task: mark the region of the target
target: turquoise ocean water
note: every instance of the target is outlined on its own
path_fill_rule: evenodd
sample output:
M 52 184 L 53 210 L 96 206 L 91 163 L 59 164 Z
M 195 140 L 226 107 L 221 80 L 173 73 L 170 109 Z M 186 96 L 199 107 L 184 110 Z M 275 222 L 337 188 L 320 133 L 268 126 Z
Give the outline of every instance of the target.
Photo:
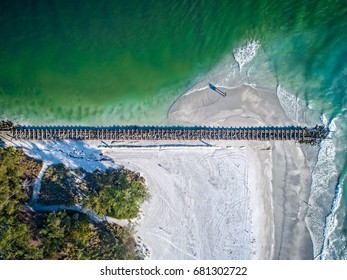
M 171 103 L 182 93 L 226 59 L 232 58 L 233 50 L 254 40 L 261 45 L 259 57 L 251 66 L 261 68 L 259 61 L 265 61 L 280 85 L 301 101 L 313 123 L 319 123 L 321 115 L 334 130 L 332 150 L 322 146 L 321 157 L 330 157 L 331 161 L 316 167 L 315 174 L 317 183 L 323 167 L 328 167 L 332 160 L 336 165 L 328 170 L 337 175 L 325 182 L 334 185 L 336 191 L 333 200 L 327 202 L 331 210 L 322 229 L 325 242 L 320 253 L 326 258 L 347 258 L 347 228 L 346 217 L 347 191 L 345 185 L 346 176 L 347 104 L 347 5 L 345 0 L 327 1 L 279 1 L 275 0 L 215 1 L 139 1 L 98 1 L 2 0 L 0 4 L 0 115 L 22 123 L 45 124 L 57 124 L 61 123 L 109 125 L 114 124 L 165 124 L 166 111 Z

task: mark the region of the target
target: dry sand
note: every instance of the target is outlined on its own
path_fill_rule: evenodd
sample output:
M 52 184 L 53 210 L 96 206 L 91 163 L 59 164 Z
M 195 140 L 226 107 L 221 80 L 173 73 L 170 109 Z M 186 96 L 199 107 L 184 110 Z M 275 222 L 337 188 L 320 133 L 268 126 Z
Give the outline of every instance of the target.
M 226 142 L 214 147 L 205 148 L 167 147 L 156 149 L 104 149 L 104 155 L 114 158 L 115 162 L 133 170 L 140 171 L 145 178 L 150 189 L 151 199 L 143 205 L 142 210 L 144 214 L 143 218 L 138 222 L 137 233 L 151 250 L 151 258 L 156 259 L 231 259 L 268 258 L 271 247 L 272 231 L 271 223 L 264 215 L 271 206 L 271 199 L 266 198 L 272 195 L 259 186 L 264 185 L 270 185 L 270 174 L 258 178 L 258 174 L 265 174 L 270 172 L 269 150 L 258 154 L 256 150 L 267 147 L 264 143 L 254 145 L 254 150 L 245 148 L 244 143 L 240 142 L 229 148 Z M 268 242 L 260 243 L 256 241 L 258 235 Z M 268 233 L 263 231 L 264 224 Z M 260 201 L 259 196 L 265 198 Z

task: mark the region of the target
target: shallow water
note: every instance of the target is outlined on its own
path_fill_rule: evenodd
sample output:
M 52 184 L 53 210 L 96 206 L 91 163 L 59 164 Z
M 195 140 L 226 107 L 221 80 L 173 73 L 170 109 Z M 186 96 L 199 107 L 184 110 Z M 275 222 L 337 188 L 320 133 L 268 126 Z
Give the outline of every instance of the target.
M 284 91 L 293 94 L 295 98 L 286 96 L 284 102 L 299 101 L 306 108 L 302 114 L 307 123 L 316 124 L 323 113 L 329 122 L 334 119 L 337 131 L 333 134 L 336 168 L 339 178 L 330 184 L 340 185 L 341 200 L 338 206 L 334 205 L 331 215 L 338 220 L 330 236 L 332 247 L 324 251 L 327 258 L 347 258 L 345 240 L 340 237 L 346 234 L 346 207 L 347 195 L 345 190 L 347 138 L 346 116 L 347 112 L 347 13 L 345 1 L 279 1 L 275 0 L 245 1 L 116 1 L 25 1 L 13 0 L 0 2 L 0 115 L 22 123 L 61 124 L 65 123 L 106 125 L 123 124 L 165 124 L 167 108 L 179 95 L 212 70 L 227 61 L 233 61 L 233 54 L 238 61 L 228 68 L 233 73 L 241 68 L 240 82 L 267 83 L 267 78 L 261 70 L 272 72 Z M 251 62 L 252 51 L 244 56 L 237 55 L 238 48 L 251 41 L 261 45 Z

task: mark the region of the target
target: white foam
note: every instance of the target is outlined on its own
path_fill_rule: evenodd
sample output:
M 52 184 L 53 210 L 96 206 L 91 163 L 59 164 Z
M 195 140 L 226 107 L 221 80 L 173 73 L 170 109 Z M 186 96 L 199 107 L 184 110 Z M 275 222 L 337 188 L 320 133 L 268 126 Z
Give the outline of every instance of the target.
M 331 187 L 330 180 L 337 175 L 337 169 L 335 163 L 336 150 L 331 139 L 326 139 L 321 142 L 317 162 L 312 173 L 312 179 L 311 192 L 308 204 L 312 206 L 308 209 L 308 214 L 306 219 L 306 223 L 312 239 L 313 245 L 314 256 L 320 256 L 321 251 L 325 242 L 325 240 L 322 229 L 325 229 L 325 222 L 326 212 L 322 204 L 326 205 L 325 201 L 328 193 L 331 193 Z
M 323 236 L 324 240 L 321 250 L 321 254 L 319 257 L 322 259 L 332 259 L 341 258 L 347 247 L 346 238 L 342 233 L 344 230 L 343 220 L 344 222 L 346 215 L 345 210 L 341 208 L 342 199 L 343 193 L 343 183 L 337 185 L 335 191 L 335 195 L 331 204 L 330 212 L 327 218 L 326 216 Z M 338 121 L 338 117 L 333 118 L 330 122 L 323 113 L 321 119 L 324 125 L 328 127 L 330 132 L 328 137 L 332 137 L 332 134 L 337 131 L 337 127 L 336 122 Z M 335 160 L 336 152 L 334 147 L 333 151 L 335 154 L 328 153 L 335 165 Z M 332 143 L 332 140 L 329 141 Z
M 278 97 L 281 105 L 287 115 L 292 121 L 297 122 L 298 110 L 298 99 L 292 94 L 287 91 L 280 85 L 278 85 L 276 91 Z
M 238 64 L 240 69 L 241 70 L 243 66 L 253 60 L 253 59 L 256 55 L 259 48 L 261 46 L 259 42 L 254 40 L 248 42 L 244 45 L 240 47 L 235 49 L 233 52 L 234 57 Z
M 338 210 L 340 205 L 341 205 L 342 195 L 342 188 L 339 184 L 336 188 L 336 192 L 331 208 L 331 212 L 327 217 L 325 222 L 324 237 L 324 241 L 321 253 L 321 259 L 329 259 L 331 256 L 331 252 L 330 252 L 333 246 L 331 246 L 334 242 L 337 239 L 333 236 L 336 229 L 337 229 L 339 225 L 339 221 L 336 216 L 337 210 Z
M 186 96 L 191 94 L 192 93 L 193 93 L 204 90 L 208 88 L 208 86 L 203 86 L 205 87 L 199 87 L 201 88 L 194 87 L 186 92 L 187 93 L 185 93 L 181 96 Z
M 328 120 L 324 114 L 323 113 L 320 117 L 321 120 L 324 126 L 327 127 L 328 125 Z
M 337 129 L 336 123 L 337 117 L 333 119 L 332 119 L 328 126 L 330 131 L 332 132 L 336 132 L 337 130 Z
M 328 127 L 329 131 L 329 133 L 328 137 L 330 138 L 332 137 L 332 133 L 337 131 L 336 120 L 337 122 L 337 117 L 334 118 L 329 122 L 327 118 L 323 113 L 320 118 L 322 122 L 325 127 Z

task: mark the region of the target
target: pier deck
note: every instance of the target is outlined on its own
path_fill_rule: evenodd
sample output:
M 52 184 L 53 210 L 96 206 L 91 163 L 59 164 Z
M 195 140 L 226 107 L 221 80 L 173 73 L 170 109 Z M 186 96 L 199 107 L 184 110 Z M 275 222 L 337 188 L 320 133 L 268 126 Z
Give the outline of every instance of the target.
M 246 127 L 242 128 L 220 127 L 177 127 L 133 126 L 111 127 L 66 127 L 46 126 L 44 127 L 0 125 L 0 131 L 17 140 L 111 140 L 115 141 L 136 140 L 147 140 L 151 141 L 156 140 L 238 140 L 261 141 L 282 141 L 289 140 L 301 143 L 317 143 L 326 137 L 328 132 L 324 127 L 318 126 L 313 128 L 299 127 Z

